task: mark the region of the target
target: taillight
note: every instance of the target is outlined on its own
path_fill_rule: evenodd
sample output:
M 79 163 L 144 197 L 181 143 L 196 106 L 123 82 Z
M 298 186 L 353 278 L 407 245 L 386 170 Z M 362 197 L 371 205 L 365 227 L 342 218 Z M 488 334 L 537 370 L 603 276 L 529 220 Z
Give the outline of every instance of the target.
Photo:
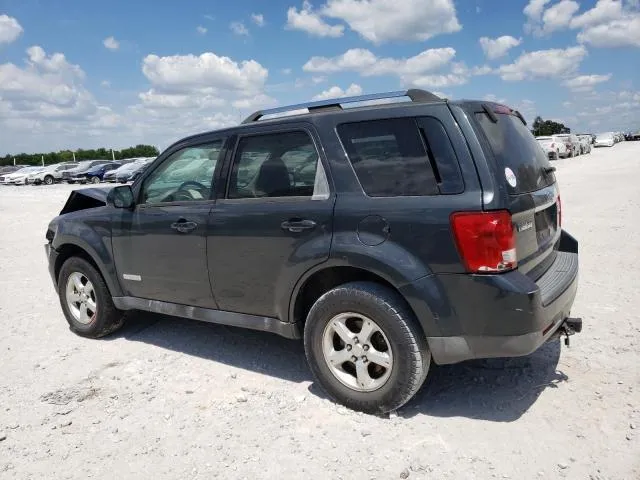
M 493 211 L 491 212 L 457 212 L 452 214 L 450 220 L 452 229 L 460 255 L 467 270 L 474 273 L 491 273 L 508 271 L 517 268 L 517 263 L 514 232 L 510 213 L 506 211 Z
M 558 195 L 557 202 L 557 217 L 558 228 L 561 228 L 562 224 L 562 206 L 561 199 L 560 195 Z

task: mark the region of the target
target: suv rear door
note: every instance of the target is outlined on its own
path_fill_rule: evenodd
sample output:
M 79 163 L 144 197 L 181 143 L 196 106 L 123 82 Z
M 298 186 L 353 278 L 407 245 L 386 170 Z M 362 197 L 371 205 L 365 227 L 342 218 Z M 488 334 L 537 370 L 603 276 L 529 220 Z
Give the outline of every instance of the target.
M 210 234 L 208 238 L 207 251 L 210 277 L 215 298 L 221 310 L 275 318 L 286 319 L 290 293 L 303 273 L 328 258 L 331 244 L 334 196 L 330 191 L 326 173 L 326 165 L 321 155 L 315 132 L 306 124 L 289 124 L 280 126 L 243 128 L 237 139 L 235 150 L 226 171 L 227 182 L 225 194 L 219 197 L 210 215 Z
M 480 132 L 480 139 L 486 154 L 494 159 L 496 180 L 505 194 L 506 207 L 511 212 L 516 240 L 516 249 L 519 271 L 529 274 L 535 281 L 555 259 L 553 248 L 560 235 L 560 200 L 555 175 L 547 157 L 517 112 L 501 105 L 472 103 L 466 107 L 476 127 Z

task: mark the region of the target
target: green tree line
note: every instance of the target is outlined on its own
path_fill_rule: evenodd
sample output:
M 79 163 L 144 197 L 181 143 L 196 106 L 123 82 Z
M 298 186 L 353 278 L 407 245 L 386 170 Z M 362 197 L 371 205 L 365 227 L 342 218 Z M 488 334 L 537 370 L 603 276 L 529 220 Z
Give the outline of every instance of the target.
M 36 165 L 42 165 L 43 157 L 45 165 L 53 164 L 63 162 L 69 162 L 74 160 L 74 152 L 76 161 L 87 160 L 112 160 L 112 154 L 111 149 L 101 148 L 97 149 L 80 149 L 73 152 L 70 150 L 63 150 L 56 152 L 28 154 L 24 153 L 0 157 L 0 165 L 13 165 L 15 160 L 15 164 Z M 154 157 L 159 154 L 159 150 L 154 146 L 142 144 L 120 150 L 113 150 L 113 156 L 116 160 L 137 157 Z
M 534 136 L 547 136 L 566 133 L 571 133 L 571 129 L 565 126 L 564 124 L 549 120 L 544 120 L 539 116 L 537 116 L 534 121 L 533 124 L 532 132 Z

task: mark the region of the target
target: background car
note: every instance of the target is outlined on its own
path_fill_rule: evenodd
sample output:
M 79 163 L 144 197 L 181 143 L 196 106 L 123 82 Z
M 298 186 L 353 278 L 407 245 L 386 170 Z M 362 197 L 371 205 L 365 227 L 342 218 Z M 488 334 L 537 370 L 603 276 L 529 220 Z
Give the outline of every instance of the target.
M 49 185 L 62 180 L 62 172 L 73 168 L 78 164 L 69 162 L 71 163 L 60 163 L 46 166 L 41 170 L 30 174 L 27 178 L 27 183 L 36 185 L 43 184 Z
M 580 154 L 580 141 L 575 134 L 558 134 L 554 135 L 554 139 L 565 144 L 568 152 L 567 156 L 570 157 L 576 156 Z
M 128 171 L 132 171 L 139 167 L 139 163 L 144 162 L 146 159 L 143 157 L 139 158 L 127 159 L 121 161 L 122 165 L 115 169 L 106 172 L 103 176 L 103 182 L 116 182 L 117 175 L 123 175 Z
M 580 142 L 580 154 L 586 154 L 591 152 L 591 137 L 587 135 L 578 135 L 578 138 Z
M 123 183 L 132 182 L 136 179 L 143 173 L 146 168 L 156 158 L 148 158 L 141 161 L 132 164 L 132 169 L 119 173 L 116 177 L 116 182 Z
M 33 166 L 29 166 L 20 169 L 10 174 L 4 175 L 4 179 L 3 184 L 8 185 L 22 185 L 26 183 L 26 179 L 29 174 L 42 170 L 44 167 Z
M 595 143 L 594 144 L 595 147 L 612 147 L 616 144 L 615 135 L 613 132 L 606 132 L 597 134 Z
M 74 180 L 74 177 L 83 174 L 91 168 L 97 165 L 101 164 L 110 163 L 106 160 L 85 160 L 78 163 L 76 168 L 75 168 L 64 171 L 62 176 L 62 180 L 68 183 L 74 183 L 78 180 Z
M 113 170 L 123 165 L 119 162 L 108 162 L 110 163 L 99 164 L 92 167 L 88 169 L 85 173 L 80 173 L 76 178 L 80 178 L 79 182 L 82 183 L 90 182 L 91 183 L 100 183 L 103 179 L 105 173 Z
M 539 144 L 545 152 L 550 160 L 556 160 L 562 157 L 563 158 L 568 155 L 568 151 L 565 143 L 556 140 L 551 136 L 541 136 L 536 138 Z

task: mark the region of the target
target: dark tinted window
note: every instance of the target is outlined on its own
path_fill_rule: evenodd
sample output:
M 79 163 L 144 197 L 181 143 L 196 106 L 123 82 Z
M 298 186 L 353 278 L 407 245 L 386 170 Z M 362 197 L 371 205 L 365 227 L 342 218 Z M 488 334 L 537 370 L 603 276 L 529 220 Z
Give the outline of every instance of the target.
M 379 120 L 339 125 L 338 131 L 351 163 L 362 186 L 367 195 L 374 197 L 412 196 L 433 195 L 438 193 L 438 187 L 418 129 L 414 119 L 405 118 L 399 119 Z
M 328 192 L 328 187 L 315 145 L 309 135 L 302 131 L 270 134 L 241 138 L 235 156 L 229 185 L 228 198 L 293 197 L 312 197 Z
M 548 158 L 531 133 L 518 117 L 510 114 L 496 114 L 498 121 L 494 124 L 486 113 L 476 113 L 475 117 L 487 137 L 492 151 L 502 169 L 510 169 L 515 176 L 515 186 L 505 181 L 511 193 L 517 194 L 534 191 L 550 185 L 554 182 L 554 175 L 545 173 L 543 168 L 549 165 Z M 503 170 L 500 175 L 506 175 Z
M 419 125 L 423 134 L 430 158 L 435 166 L 436 179 L 439 184 L 439 189 L 442 194 L 451 194 L 462 193 L 464 190 L 464 183 L 462 177 L 458 160 L 449 137 L 444 127 L 440 121 L 433 117 L 424 117 L 419 119 Z

